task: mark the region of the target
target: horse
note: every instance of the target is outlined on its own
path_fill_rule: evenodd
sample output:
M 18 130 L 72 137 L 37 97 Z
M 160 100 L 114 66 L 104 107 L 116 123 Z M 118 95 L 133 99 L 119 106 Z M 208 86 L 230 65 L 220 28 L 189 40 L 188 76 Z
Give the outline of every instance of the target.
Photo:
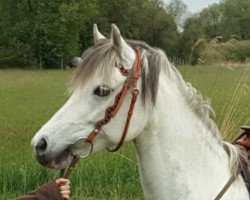
M 94 45 L 85 51 L 72 79 L 71 94 L 68 100 L 59 110 L 36 134 L 32 140 L 32 144 L 35 156 L 39 163 L 50 168 L 61 169 L 69 166 L 74 157 L 72 152 L 76 151 L 84 157 L 88 155 L 121 143 L 133 141 L 139 165 L 139 173 L 145 199 L 163 200 L 213 200 L 230 178 L 235 175 L 235 180 L 221 199 L 230 200 L 248 200 L 249 196 L 245 183 L 241 175 L 236 176 L 237 170 L 242 163 L 242 151 L 234 145 L 223 141 L 217 126 L 210 115 L 213 111 L 209 102 L 189 83 L 185 81 L 180 73 L 169 61 L 164 51 L 158 48 L 154 48 L 142 41 L 126 40 L 122 37 L 119 28 L 112 23 L 110 40 L 101 34 L 95 24 L 93 29 Z M 128 121 L 128 113 L 133 101 L 135 91 L 138 96 L 137 101 L 133 103 L 133 115 L 129 121 L 126 134 L 119 134 L 124 132 L 124 126 Z M 136 66 L 139 67 L 135 84 L 134 78 L 128 77 Z M 132 81 L 132 86 L 127 88 L 128 93 L 122 93 L 124 85 Z M 119 105 L 119 110 L 111 106 L 114 102 Z M 74 145 L 80 141 L 80 148 Z M 119 91 L 123 94 L 121 102 L 120 97 Z M 116 113 L 109 117 L 115 109 Z M 112 108 L 110 112 L 106 109 Z

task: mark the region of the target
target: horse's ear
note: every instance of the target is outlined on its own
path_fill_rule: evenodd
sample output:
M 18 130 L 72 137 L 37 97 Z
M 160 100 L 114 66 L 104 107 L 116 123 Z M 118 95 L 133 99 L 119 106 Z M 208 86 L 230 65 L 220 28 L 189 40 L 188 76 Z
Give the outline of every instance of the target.
M 100 42 L 101 40 L 105 40 L 107 38 L 100 33 L 96 24 L 94 24 L 93 27 L 94 42 L 96 44 Z
M 116 50 L 118 55 L 121 59 L 125 59 L 126 55 L 123 55 L 129 53 L 130 54 L 134 54 L 133 50 L 130 48 L 121 35 L 119 28 L 114 24 L 112 24 L 111 27 L 112 31 L 111 29 L 111 39 L 112 43 Z M 125 53 L 126 51 L 127 53 Z

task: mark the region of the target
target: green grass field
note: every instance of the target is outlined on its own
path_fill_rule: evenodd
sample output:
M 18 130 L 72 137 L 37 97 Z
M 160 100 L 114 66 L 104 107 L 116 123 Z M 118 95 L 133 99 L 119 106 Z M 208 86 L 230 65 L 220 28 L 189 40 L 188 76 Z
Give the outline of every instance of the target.
M 72 71 L 32 71 L 10 70 L 0 70 L 0 183 L 0 199 L 5 200 L 28 192 L 36 188 L 40 185 L 58 176 L 56 171 L 48 170 L 39 166 L 33 157 L 30 145 L 30 140 L 39 128 L 61 107 L 68 97 L 67 92 L 67 88 Z M 210 98 L 213 107 L 217 116 L 216 120 L 224 136 L 228 140 L 232 140 L 239 132 L 240 125 L 245 124 L 250 124 L 250 67 L 241 67 L 230 69 L 219 67 L 204 66 L 198 67 L 183 66 L 179 68 L 186 80 L 190 81 L 193 85 L 203 93 L 205 97 Z M 129 144 L 122 148 L 119 152 L 114 154 L 103 151 L 89 158 L 82 160 L 72 175 L 72 199 L 89 199 L 93 200 L 100 199 L 143 199 L 143 195 L 138 174 L 136 157 L 134 151 L 133 146 Z

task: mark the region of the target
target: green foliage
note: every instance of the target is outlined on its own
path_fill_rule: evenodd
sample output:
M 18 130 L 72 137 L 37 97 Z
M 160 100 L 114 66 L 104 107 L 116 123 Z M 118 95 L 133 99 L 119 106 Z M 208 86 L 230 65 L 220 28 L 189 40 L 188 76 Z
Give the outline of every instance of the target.
M 101 30 L 106 34 L 110 34 L 110 23 L 116 23 L 119 27 L 123 35 L 127 38 L 132 38 L 144 40 L 154 46 L 158 46 L 168 51 L 170 55 L 176 54 L 175 47 L 179 36 L 173 16 L 168 15 L 161 0 L 122 0 L 118 2 L 115 0 L 109 0 L 105 1 L 99 0 L 77 0 L 71 1 L 61 0 L 55 1 L 43 0 L 34 2 L 29 0 L 28 1 L 0 0 L 0 3 L 3 8 L 1 13 L 0 30 L 5 30 L 5 33 L 0 40 L 1 47 L 1 55 L 7 55 L 0 59 L 1 67 L 15 63 L 21 66 L 38 64 L 41 67 L 60 67 L 62 62 L 67 63 L 75 56 L 79 55 L 92 44 L 92 27 L 94 22 L 98 24 Z M 10 52 L 14 53 L 10 59 Z
M 2 58 L 0 59 L 0 63 L 7 65 L 14 63 L 21 65 L 26 65 L 39 64 L 46 67 L 59 67 L 63 58 L 66 63 L 74 56 L 81 54 L 80 45 L 80 35 L 85 29 L 85 23 L 89 21 L 98 14 L 96 2 L 88 0 L 81 0 L 69 2 L 65 0 L 55 1 L 44 0 L 36 2 L 28 0 L 29 1 L 13 1 L 1 0 L 0 3 L 3 9 L 1 16 L 0 30 L 4 30 L 4 36 L 0 39 L 1 49 L 8 49 L 1 51 L 8 56 L 9 51 L 13 52 L 13 60 Z M 88 16 L 84 16 L 87 12 Z M 17 59 L 20 62 L 16 62 Z
M 222 27 L 224 31 L 224 34 L 228 36 L 233 35 L 237 35 L 241 37 L 243 39 L 250 39 L 250 0 L 224 0 L 222 1 L 223 11 L 223 16 L 221 21 Z
M 63 0 L 52 1 L 48 0 L 34 1 L 29 0 L 25 1 L 5 0 L 0 0 L 0 30 L 1 34 L 0 41 L 0 68 L 17 66 L 21 67 L 30 66 L 40 66 L 40 68 L 59 68 L 70 61 L 75 56 L 80 56 L 84 50 L 91 46 L 93 42 L 92 29 L 93 23 L 97 23 L 101 31 L 108 37 L 110 33 L 110 24 L 113 23 L 117 24 L 125 38 L 142 40 L 153 46 L 159 47 L 166 51 L 167 55 L 171 58 L 180 58 L 193 64 L 197 63 L 199 59 L 195 45 L 199 39 L 204 38 L 209 40 L 220 35 L 222 43 L 232 38 L 246 40 L 250 38 L 250 0 L 221 0 L 220 3 L 209 6 L 198 13 L 193 15 L 188 14 L 187 7 L 182 0 L 172 0 L 166 5 L 163 0 L 118 0 L 75 0 L 71 1 Z M 232 46 L 232 55 L 228 57 L 240 57 L 241 50 Z M 215 60 L 221 55 L 210 51 L 209 56 L 207 50 L 207 56 Z M 243 62 L 246 56 L 244 52 L 241 59 Z
M 187 19 L 185 23 L 183 32 L 181 36 L 180 45 L 180 57 L 187 59 L 189 58 L 190 63 L 194 64 L 198 63 L 198 59 L 201 58 L 206 60 L 205 63 L 228 62 L 239 62 L 237 61 L 244 62 L 249 56 L 246 52 L 250 50 L 243 44 L 248 44 L 248 42 L 238 42 L 237 44 L 225 43 L 233 38 L 237 38 L 239 40 L 245 40 L 250 39 L 250 0 L 222 0 L 220 3 L 212 5 L 204 9 L 199 13 Z M 209 41 L 214 38 L 218 38 L 218 42 L 222 44 L 215 46 L 207 46 L 203 49 L 199 47 L 197 50 L 196 42 L 201 38 L 205 38 Z
M 140 27 L 140 33 L 139 39 L 143 40 L 147 42 L 151 45 L 159 47 L 165 50 L 169 56 L 173 56 L 177 54 L 178 50 L 177 52 L 176 46 L 178 41 L 179 36 L 175 22 L 173 17 L 167 14 L 163 7 L 156 6 L 156 4 L 154 7 L 154 1 L 150 1 L 142 4 L 142 10 L 144 14 L 145 15 L 138 16 L 138 26 L 139 28 L 139 24 L 146 24 L 143 22 L 147 22 L 147 24 Z
M 199 39 L 200 38 L 204 37 L 203 36 L 202 28 L 201 27 L 202 23 L 200 19 L 194 16 L 195 17 L 189 17 L 191 18 L 187 19 L 184 26 L 184 30 L 181 36 L 180 43 L 179 42 L 180 48 L 180 57 L 184 58 L 185 60 L 189 60 L 190 63 L 191 61 L 191 54 L 196 43 Z
M 180 29 L 184 26 L 183 25 L 184 20 L 188 14 L 188 8 L 186 4 L 181 0 L 170 0 L 170 1 L 167 5 L 166 10 L 167 8 L 168 14 L 170 14 L 175 20 L 175 22 Z
M 204 9 L 194 17 L 202 22 L 201 26 L 204 36 L 209 38 L 213 38 L 217 36 L 221 36 L 226 39 L 229 39 L 231 36 L 236 35 L 242 39 L 250 39 L 250 0 L 222 0 L 220 3 L 212 5 Z
M 223 10 L 221 4 L 214 4 L 207 8 L 203 9 L 204 10 L 200 13 L 199 17 L 202 22 L 202 28 L 205 36 L 210 37 L 208 38 L 213 38 L 222 34 L 223 34 L 222 31 L 221 20 L 223 13 L 222 15 Z
M 100 1 L 100 5 L 101 15 L 103 17 L 97 21 L 101 31 L 102 29 L 105 35 L 107 35 L 110 33 L 110 23 L 115 23 L 120 29 L 125 38 L 143 40 L 151 45 L 159 47 L 167 51 L 170 56 L 177 55 L 175 51 L 179 35 L 178 34 L 177 27 L 172 16 L 167 13 L 162 2 L 157 0 L 121 0 L 118 4 L 116 0 Z
M 208 43 L 204 40 L 203 47 L 201 47 L 198 44 L 199 48 L 195 48 L 196 56 L 200 59 L 200 63 L 206 64 L 227 63 L 227 62 L 234 63 L 242 63 L 247 61 L 250 57 L 250 40 L 241 41 L 233 40 L 223 43 L 214 42 L 212 41 Z

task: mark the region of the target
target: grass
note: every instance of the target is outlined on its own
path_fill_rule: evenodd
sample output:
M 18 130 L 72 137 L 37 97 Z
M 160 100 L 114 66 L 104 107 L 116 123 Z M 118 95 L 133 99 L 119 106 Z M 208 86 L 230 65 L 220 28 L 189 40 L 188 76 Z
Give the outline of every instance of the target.
M 0 70 L 0 183 L 0 199 L 4 200 L 9 199 L 28 192 L 36 188 L 43 183 L 48 181 L 58 176 L 58 172 L 41 168 L 34 159 L 30 145 L 30 141 L 36 131 L 61 107 L 68 97 L 67 92 L 67 85 L 70 79 L 72 71 L 36 71 Z M 195 67 L 183 66 L 179 68 L 186 80 L 190 82 L 203 93 L 205 97 L 209 97 L 217 115 L 216 120 L 223 134 L 227 140 L 232 140 L 239 132 L 240 125 L 250 123 L 250 67 L 239 67 L 231 69 L 207 66 Z M 110 199 L 114 200 L 119 199 L 143 199 L 143 194 L 140 184 L 136 161 L 136 157 L 132 145 L 129 144 L 122 148 L 118 154 L 112 154 L 104 151 L 92 156 L 93 157 L 81 161 L 72 175 L 72 187 L 73 199 L 87 199 L 91 200 L 104 199 Z
M 232 68 L 204 66 L 196 67 L 181 67 L 180 69 L 185 79 L 191 82 L 198 90 L 202 91 L 203 96 L 211 100 L 212 106 L 215 111 L 216 116 L 215 120 L 217 123 L 221 132 L 225 139 L 231 141 L 235 138 L 237 133 L 239 133 L 239 127 L 243 124 L 250 124 L 250 106 L 249 102 L 250 98 L 250 65 L 245 67 L 238 67 Z

